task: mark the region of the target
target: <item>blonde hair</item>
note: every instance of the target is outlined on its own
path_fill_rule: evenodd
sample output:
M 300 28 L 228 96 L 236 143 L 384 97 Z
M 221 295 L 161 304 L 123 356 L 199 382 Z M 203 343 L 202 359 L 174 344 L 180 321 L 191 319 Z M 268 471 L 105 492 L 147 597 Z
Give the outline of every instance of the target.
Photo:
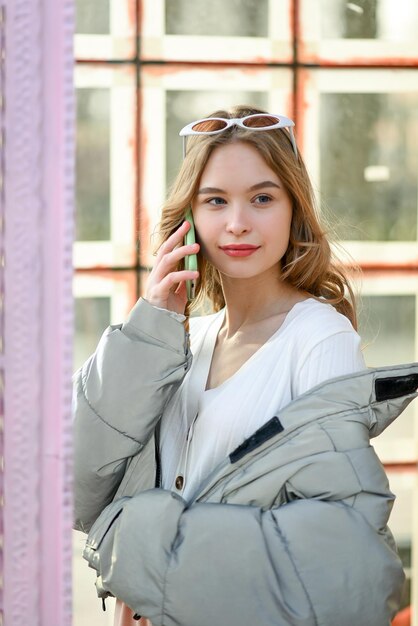
M 324 299 L 350 320 L 355 329 L 357 322 L 354 293 L 347 276 L 347 270 L 333 260 L 329 241 L 318 217 L 312 185 L 301 155 L 295 156 L 288 131 L 284 129 L 277 129 L 260 132 L 233 126 L 219 134 L 193 136 L 188 139 L 187 153 L 163 207 L 158 233 L 159 237 L 158 247 L 180 226 L 197 191 L 201 176 L 210 156 L 216 147 L 235 142 L 244 142 L 254 147 L 273 171 L 278 175 L 291 199 L 293 209 L 289 244 L 281 263 L 281 278 L 299 290 L 307 292 L 316 299 Z M 186 313 L 200 306 L 209 298 L 215 311 L 221 309 L 225 304 L 218 270 L 199 253 L 198 262 L 200 276 L 197 287 L 195 299 Z M 218 111 L 207 117 L 238 118 L 264 111 L 246 106 L 238 106 L 228 111 Z

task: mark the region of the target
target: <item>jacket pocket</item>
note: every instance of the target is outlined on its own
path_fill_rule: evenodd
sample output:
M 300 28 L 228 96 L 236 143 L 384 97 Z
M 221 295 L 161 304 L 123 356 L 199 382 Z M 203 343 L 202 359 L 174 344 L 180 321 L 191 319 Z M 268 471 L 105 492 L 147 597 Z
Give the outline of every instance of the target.
M 126 502 L 132 498 L 126 496 L 115 501 L 106 507 L 102 512 L 93 525 L 88 535 L 83 553 L 83 558 L 88 561 L 90 567 L 99 571 L 100 565 L 97 551 L 101 545 L 104 539 L 121 513 Z

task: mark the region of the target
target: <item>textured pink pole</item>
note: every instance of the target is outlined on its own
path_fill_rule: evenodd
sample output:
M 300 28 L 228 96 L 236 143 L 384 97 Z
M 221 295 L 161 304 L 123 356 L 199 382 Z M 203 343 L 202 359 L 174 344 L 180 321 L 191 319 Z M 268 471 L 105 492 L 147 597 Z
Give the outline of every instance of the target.
M 2 603 L 3 623 L 9 626 L 66 626 L 71 624 L 71 521 L 72 515 L 71 474 L 72 266 L 74 147 L 73 42 L 73 3 L 67 0 L 0 0 L 3 10 L 2 38 L 6 53 L 3 66 L 1 122 L 4 132 L 1 161 L 3 184 L 2 204 L 3 224 L 0 236 L 4 253 L 4 267 L 0 267 L 4 283 L 4 319 L 3 338 L 4 393 L 3 474 L 4 504 L 2 512 L 4 538 Z

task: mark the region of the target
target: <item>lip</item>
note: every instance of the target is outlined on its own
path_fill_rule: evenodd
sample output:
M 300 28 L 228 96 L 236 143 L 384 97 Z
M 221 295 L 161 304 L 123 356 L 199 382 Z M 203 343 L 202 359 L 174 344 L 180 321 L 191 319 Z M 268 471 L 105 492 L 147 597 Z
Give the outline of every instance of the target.
M 220 246 L 220 249 L 224 252 L 229 256 L 238 257 L 244 257 L 249 256 L 258 250 L 260 246 L 256 246 L 249 244 L 229 244 L 224 246 Z

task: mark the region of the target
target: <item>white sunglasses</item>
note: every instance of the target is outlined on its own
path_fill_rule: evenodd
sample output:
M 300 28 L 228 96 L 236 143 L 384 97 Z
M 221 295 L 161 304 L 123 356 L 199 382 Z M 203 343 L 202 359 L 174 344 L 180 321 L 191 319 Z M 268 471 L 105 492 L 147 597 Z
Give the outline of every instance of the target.
M 206 118 L 192 122 L 184 127 L 178 135 L 183 137 L 183 158 L 186 154 L 186 137 L 193 135 L 210 135 L 219 133 L 235 125 L 248 130 L 261 131 L 285 128 L 289 128 L 289 135 L 295 155 L 297 156 L 297 150 L 296 143 L 293 131 L 294 123 L 290 118 L 280 115 L 265 113 L 256 113 L 240 118 L 234 118 L 230 119 L 226 118 L 214 117 Z

